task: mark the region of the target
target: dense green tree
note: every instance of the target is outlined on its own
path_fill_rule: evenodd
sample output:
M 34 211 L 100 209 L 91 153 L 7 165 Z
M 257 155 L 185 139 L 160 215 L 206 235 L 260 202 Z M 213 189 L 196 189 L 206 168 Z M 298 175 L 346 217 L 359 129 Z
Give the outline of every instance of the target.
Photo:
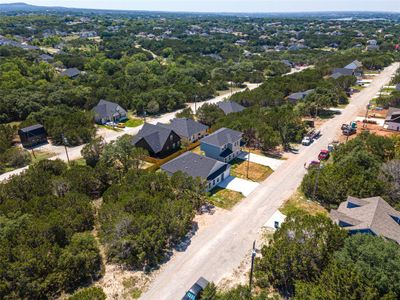
M 342 247 L 344 240 L 346 236 L 346 232 L 341 229 L 328 218 L 321 215 L 314 216 L 308 215 L 302 212 L 296 212 L 288 215 L 281 228 L 276 231 L 270 245 L 262 247 L 262 258 L 256 259 L 256 276 L 258 285 L 262 287 L 267 287 L 270 285 L 277 289 L 284 295 L 293 295 L 295 291 L 294 286 L 296 280 L 302 280 L 308 282 L 315 280 L 322 272 L 329 262 L 334 252 Z
M 96 165 L 100 159 L 102 153 L 104 149 L 105 145 L 104 139 L 101 137 L 97 137 L 87 144 L 82 148 L 81 153 L 82 156 L 85 160 L 87 165 L 91 166 L 92 167 L 96 166 Z
M 97 287 L 92 287 L 88 288 L 85 288 L 78 291 L 68 298 L 68 300 L 106 300 L 106 295 L 102 289 L 103 288 Z
M 215 124 L 218 120 L 224 116 L 224 112 L 217 106 L 218 105 L 205 103 L 199 108 L 198 109 L 196 113 L 196 116 L 199 121 L 200 122 L 206 125 L 211 126 Z

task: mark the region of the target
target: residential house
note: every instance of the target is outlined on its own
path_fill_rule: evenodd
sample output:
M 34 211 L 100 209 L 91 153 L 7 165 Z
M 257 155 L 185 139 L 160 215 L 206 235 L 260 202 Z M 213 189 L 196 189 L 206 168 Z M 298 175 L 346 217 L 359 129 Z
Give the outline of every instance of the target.
M 385 201 L 380 197 L 364 198 L 348 197 L 347 201 L 340 203 L 338 210 L 331 210 L 330 214 L 330 218 L 341 227 L 349 231 L 350 234 L 362 233 L 385 237 L 386 238 L 400 243 L 400 213 L 394 209 Z
M 352 76 L 354 75 L 352 70 L 351 69 L 341 68 L 337 68 L 333 70 L 331 77 L 335 79 L 337 79 L 343 76 Z
M 181 140 L 188 143 L 192 143 L 197 141 L 207 135 L 207 131 L 209 127 L 205 125 L 188 118 L 175 118 L 170 121 L 170 124 L 162 124 L 160 123 L 156 124 L 172 130 L 180 136 Z
M 246 108 L 236 102 L 232 101 L 223 101 L 218 103 L 217 102 L 217 106 L 224 111 L 224 114 L 227 115 L 231 113 L 234 113 L 243 111 Z
M 186 174 L 191 177 L 195 178 L 199 178 L 206 183 L 206 190 L 209 191 L 229 176 L 230 172 L 230 165 L 214 159 L 190 152 L 187 152 L 174 159 L 162 165 L 161 169 L 170 175 L 180 171 Z
M 359 77 L 362 76 L 363 72 L 362 66 L 363 67 L 362 63 L 357 60 L 354 61 L 344 67 L 346 69 L 352 70 L 352 74 L 355 76 Z
M 75 68 L 69 68 L 65 70 L 60 73 L 60 76 L 65 77 L 65 76 L 70 78 L 73 79 L 77 78 L 81 73 L 81 71 L 79 69 Z
M 307 95 L 308 95 L 314 91 L 314 89 L 312 89 L 305 91 L 301 92 L 293 93 L 288 96 L 287 99 L 293 103 L 293 104 L 297 103 L 297 102 L 305 99 Z
M 385 123 L 385 128 L 389 130 L 400 131 L 400 108 L 398 108 L 390 107 L 388 111 L 387 118 L 386 116 Z
M 92 110 L 94 112 L 95 116 L 95 122 L 99 124 L 104 124 L 108 122 L 120 122 L 126 120 L 127 120 L 127 111 L 121 107 L 121 106 L 116 103 L 108 101 L 102 99 L 99 102 Z
M 241 132 L 226 128 L 222 128 L 206 137 L 201 140 L 200 149 L 204 152 L 206 156 L 224 162 L 229 162 L 235 158 L 241 153 L 242 139 L 242 134 Z
M 43 126 L 39 124 L 36 124 L 31 126 L 20 129 L 18 132 L 23 147 L 28 148 L 36 146 L 42 144 L 47 143 L 47 133 Z
M 46 54 L 41 54 L 38 58 L 37 60 L 40 62 L 40 61 L 48 63 L 54 60 L 54 57 L 50 55 Z
M 180 143 L 181 139 L 177 133 L 172 130 L 159 125 L 155 125 L 147 123 L 145 123 L 136 136 L 132 139 L 132 144 L 136 146 L 144 149 L 149 152 L 150 156 L 163 158 L 167 156 L 180 149 Z

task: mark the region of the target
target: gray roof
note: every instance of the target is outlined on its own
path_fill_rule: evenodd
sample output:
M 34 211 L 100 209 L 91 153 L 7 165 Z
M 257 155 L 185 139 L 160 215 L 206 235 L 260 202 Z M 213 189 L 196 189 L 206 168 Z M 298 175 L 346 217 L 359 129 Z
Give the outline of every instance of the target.
M 226 128 L 222 128 L 206 137 L 205 137 L 200 141 L 203 143 L 220 147 L 226 144 L 231 143 L 238 141 L 242 138 L 242 134 L 241 132 Z
M 162 124 L 160 123 L 156 124 L 172 130 L 180 136 L 183 137 L 188 138 L 192 136 L 207 130 L 209 127 L 203 124 L 187 118 L 175 118 L 171 120 L 170 124 Z
M 60 73 L 61 76 L 66 76 L 70 78 L 76 77 L 76 76 L 80 75 L 81 71 L 79 69 L 75 68 L 69 68 Z
M 42 54 L 38 57 L 41 59 L 45 61 L 52 60 L 54 59 L 53 56 L 46 54 Z
M 218 107 L 224 111 L 225 115 L 236 112 L 240 112 L 244 110 L 245 108 L 245 107 L 235 102 L 231 101 L 224 101 L 217 103 Z
M 194 178 L 199 177 L 206 180 L 211 180 L 215 178 L 224 172 L 228 168 L 228 164 L 221 162 L 217 160 L 193 153 L 194 152 L 187 152 L 161 166 L 161 169 L 167 172 L 171 173 L 175 173 L 180 171 Z
M 396 90 L 399 91 L 400 91 L 400 83 L 396 84 Z
M 333 70 L 332 74 L 334 74 L 338 73 L 342 75 L 343 76 L 352 76 L 353 74 L 353 70 L 345 68 L 337 68 Z
M 92 110 L 95 114 L 97 116 L 101 118 L 106 118 L 118 115 L 126 115 L 126 110 L 116 103 L 108 101 L 102 99 L 99 102 Z
M 312 89 L 305 91 L 301 92 L 293 93 L 288 96 L 288 99 L 293 100 L 302 100 L 308 95 L 314 91 L 314 89 Z
M 168 138 L 173 131 L 162 126 L 145 123 L 136 136 L 133 138 L 132 142 L 134 145 L 142 139 L 146 141 L 153 151 L 155 153 L 159 153 L 163 148 Z
M 387 114 L 386 119 L 385 121 L 388 122 L 388 121 L 393 122 L 400 123 L 400 108 L 390 107 Z
M 380 197 L 376 197 L 360 199 L 353 197 L 348 197 L 347 201 L 342 202 L 337 210 L 331 210 L 330 215 L 331 219 L 336 222 L 342 221 L 349 225 L 343 228 L 354 231 L 369 229 L 378 236 L 382 236 L 400 243 L 400 213 L 394 209 L 385 201 Z
M 356 60 L 351 63 L 345 66 L 344 68 L 347 69 L 353 70 L 353 71 L 362 67 L 362 63 L 357 60 Z

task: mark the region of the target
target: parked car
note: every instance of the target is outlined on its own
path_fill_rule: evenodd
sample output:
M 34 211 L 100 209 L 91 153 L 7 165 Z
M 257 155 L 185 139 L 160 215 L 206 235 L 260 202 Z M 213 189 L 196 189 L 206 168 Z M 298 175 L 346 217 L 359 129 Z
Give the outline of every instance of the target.
M 119 128 L 125 128 L 126 127 L 124 123 L 118 123 L 117 126 Z
M 107 122 L 103 125 L 113 127 L 116 125 L 115 123 L 110 121 L 111 122 Z
M 199 300 L 202 292 L 209 283 L 207 280 L 202 277 L 200 277 L 196 282 L 196 283 L 192 285 L 192 286 L 186 293 L 182 300 Z
M 312 167 L 319 167 L 320 165 L 320 161 L 314 160 L 309 163 L 309 168 Z
M 328 150 L 321 150 L 318 156 L 318 158 L 320 161 L 323 160 L 327 160 L 329 158 L 330 154 Z
M 301 141 L 302 145 L 309 146 L 313 141 L 310 137 L 306 136 L 305 136 L 302 141 L 302 143 Z
M 342 134 L 346 136 L 349 136 L 355 134 L 357 130 L 355 129 L 357 128 L 347 127 L 346 129 L 342 130 Z

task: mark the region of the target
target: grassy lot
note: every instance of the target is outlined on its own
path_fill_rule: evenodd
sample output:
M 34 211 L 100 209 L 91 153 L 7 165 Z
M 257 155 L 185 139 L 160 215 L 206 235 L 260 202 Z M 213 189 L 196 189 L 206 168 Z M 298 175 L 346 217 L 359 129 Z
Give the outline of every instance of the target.
M 71 162 L 77 165 L 81 166 L 85 166 L 86 164 L 86 162 L 84 158 L 78 158 L 80 159 L 72 160 Z
M 141 125 L 145 122 L 141 119 L 135 118 L 130 118 L 129 120 L 125 122 L 125 126 L 128 127 L 136 127 Z
M 328 214 L 327 210 L 324 208 L 318 203 L 314 201 L 308 200 L 306 196 L 299 190 L 297 190 L 283 205 L 280 209 L 281 212 L 286 215 L 291 212 L 298 210 L 303 210 L 307 212 L 312 215 L 315 215 L 319 213 L 326 215 Z
M 34 150 L 35 157 L 33 156 L 32 151 L 29 151 L 31 155 L 32 163 L 33 164 L 49 158 L 53 156 L 54 156 L 54 154 L 49 152 L 38 150 Z
M 215 187 L 214 189 L 210 191 L 210 194 L 208 198 L 208 201 L 212 204 L 218 207 L 225 209 L 230 209 L 233 207 L 245 197 L 239 192 L 229 190 L 218 187 Z
M 231 175 L 240 178 L 244 179 L 249 179 L 253 181 L 260 182 L 264 181 L 267 178 L 274 172 L 271 168 L 255 163 L 239 159 L 235 159 L 230 163 L 232 164 L 231 171 Z M 248 173 L 249 177 L 247 178 L 247 167 L 248 169 Z

